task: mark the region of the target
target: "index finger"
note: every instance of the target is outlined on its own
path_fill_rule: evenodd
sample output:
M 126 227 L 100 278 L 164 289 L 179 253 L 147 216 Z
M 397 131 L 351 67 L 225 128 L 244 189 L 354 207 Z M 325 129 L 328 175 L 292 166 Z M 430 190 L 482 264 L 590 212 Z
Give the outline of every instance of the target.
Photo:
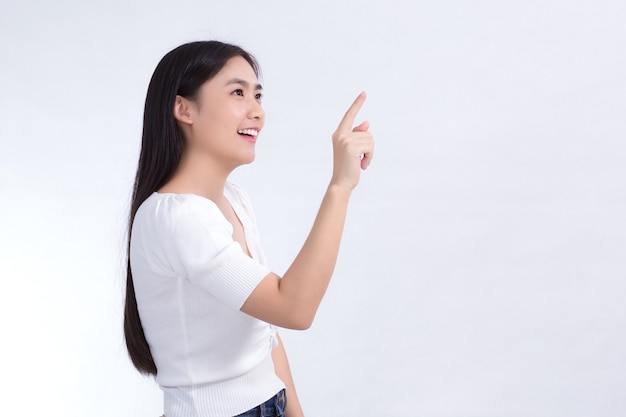
M 361 92 L 357 97 L 345 114 L 340 123 L 337 131 L 351 131 L 356 117 L 366 98 L 367 97 L 365 92 Z

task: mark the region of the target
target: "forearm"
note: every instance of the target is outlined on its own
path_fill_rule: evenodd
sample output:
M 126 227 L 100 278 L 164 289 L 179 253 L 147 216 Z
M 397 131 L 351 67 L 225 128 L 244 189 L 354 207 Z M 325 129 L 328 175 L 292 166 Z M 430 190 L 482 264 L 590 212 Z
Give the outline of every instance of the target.
M 285 349 L 280 336 L 276 334 L 279 343 L 272 351 L 272 357 L 276 374 L 283 382 L 286 387 L 287 406 L 285 411 L 286 413 L 286 417 L 302 417 L 304 416 L 295 388 Z
M 342 186 L 331 184 L 327 190 L 311 231 L 301 250 L 290 267 L 284 275 L 280 283 L 280 291 L 295 303 L 312 320 L 326 290 L 335 267 L 346 217 L 347 209 L 351 191 Z

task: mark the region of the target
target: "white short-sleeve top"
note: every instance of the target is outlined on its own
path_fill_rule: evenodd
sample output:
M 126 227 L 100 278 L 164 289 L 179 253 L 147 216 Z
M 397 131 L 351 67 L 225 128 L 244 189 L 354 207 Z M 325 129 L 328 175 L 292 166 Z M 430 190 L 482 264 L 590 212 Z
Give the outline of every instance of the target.
M 238 185 L 228 182 L 223 191 L 243 225 L 247 245 L 252 257 L 248 256 L 233 238 L 233 227 L 212 200 L 191 194 L 153 193 L 138 209 L 132 227 L 130 247 L 130 260 L 138 308 L 143 328 L 158 371 L 156 379 L 164 392 L 165 413 L 168 417 L 197 416 L 232 416 L 243 412 L 271 398 L 284 386 L 275 374 L 271 360 L 271 350 L 275 344 L 275 331 L 271 325 L 241 312 L 240 308 L 257 285 L 269 272 L 259 241 L 258 229 L 248 197 Z

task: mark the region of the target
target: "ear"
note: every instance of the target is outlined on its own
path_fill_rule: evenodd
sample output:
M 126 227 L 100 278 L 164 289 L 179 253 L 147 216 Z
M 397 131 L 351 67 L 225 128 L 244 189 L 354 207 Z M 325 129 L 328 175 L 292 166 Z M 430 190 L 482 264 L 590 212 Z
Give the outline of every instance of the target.
M 182 123 L 190 125 L 193 124 L 193 119 L 192 115 L 194 114 L 193 109 L 193 102 L 177 94 L 174 106 L 173 113 L 176 120 Z

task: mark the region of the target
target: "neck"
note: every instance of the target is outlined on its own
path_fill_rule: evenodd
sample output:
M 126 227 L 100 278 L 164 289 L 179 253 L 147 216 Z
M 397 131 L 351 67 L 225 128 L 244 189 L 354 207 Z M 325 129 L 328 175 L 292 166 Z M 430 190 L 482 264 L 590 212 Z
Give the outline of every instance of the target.
M 181 194 L 185 194 L 189 193 L 203 196 L 216 201 L 222 198 L 226 181 L 228 177 L 234 168 L 229 169 L 220 164 L 220 163 L 205 155 L 183 152 L 180 163 L 173 177 L 158 192 L 169 192 Z

